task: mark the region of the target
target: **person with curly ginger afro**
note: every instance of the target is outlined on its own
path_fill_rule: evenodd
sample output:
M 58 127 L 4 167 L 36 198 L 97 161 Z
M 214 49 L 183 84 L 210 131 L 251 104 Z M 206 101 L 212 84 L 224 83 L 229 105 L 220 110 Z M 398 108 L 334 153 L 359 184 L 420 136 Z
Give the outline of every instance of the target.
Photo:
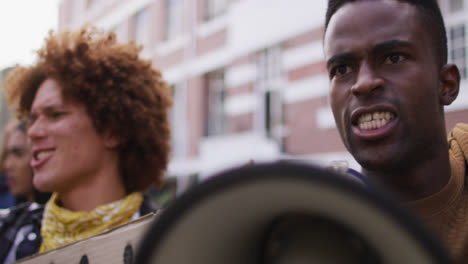
M 133 43 L 118 44 L 114 33 L 106 33 L 95 28 L 85 27 L 78 31 L 66 31 L 58 34 L 50 33 L 43 48 L 38 52 L 39 58 L 35 65 L 28 67 L 17 67 L 8 77 L 4 85 L 9 104 L 16 106 L 19 117 L 28 117 L 29 122 L 27 134 L 32 153 L 31 166 L 34 172 L 33 186 L 40 190 L 54 193 L 43 209 L 33 203 L 0 216 L 0 262 L 8 263 L 32 254 L 53 249 L 96 234 L 155 210 L 148 200 L 143 197 L 142 192 L 155 185 L 160 185 L 168 162 L 170 149 L 170 133 L 167 114 L 171 101 L 168 95 L 168 88 L 159 71 L 153 69 L 150 62 L 139 58 L 140 48 Z M 18 218 L 27 219 L 26 223 L 18 223 Z

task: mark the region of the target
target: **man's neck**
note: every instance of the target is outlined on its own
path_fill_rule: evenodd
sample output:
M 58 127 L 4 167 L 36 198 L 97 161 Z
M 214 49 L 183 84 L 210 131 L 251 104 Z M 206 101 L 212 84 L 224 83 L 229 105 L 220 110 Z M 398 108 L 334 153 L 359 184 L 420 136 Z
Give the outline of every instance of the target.
M 383 185 L 385 188 L 394 193 L 401 199 L 405 201 L 415 201 L 429 196 L 441 191 L 444 186 L 448 183 L 451 173 L 448 151 L 440 151 L 440 154 L 435 156 L 431 159 L 423 161 L 407 169 L 387 171 L 371 170 L 367 170 L 363 168 L 362 173 L 372 181 L 378 185 Z
M 117 184 L 108 183 L 105 188 L 94 186 L 94 188 L 76 188 L 69 192 L 59 193 L 59 198 L 58 205 L 72 211 L 84 211 L 88 212 L 92 211 L 99 206 L 113 202 L 124 198 L 126 195 L 125 189 L 123 185 Z
M 71 186 L 68 190 L 63 190 L 58 192 L 60 201 L 58 201 L 60 206 L 72 211 L 85 211 L 89 212 L 93 210 L 97 207 L 124 198 L 127 194 L 123 179 L 118 170 L 117 163 L 113 160 L 105 163 L 106 165 L 93 173 L 93 175 L 87 175 L 87 179 Z

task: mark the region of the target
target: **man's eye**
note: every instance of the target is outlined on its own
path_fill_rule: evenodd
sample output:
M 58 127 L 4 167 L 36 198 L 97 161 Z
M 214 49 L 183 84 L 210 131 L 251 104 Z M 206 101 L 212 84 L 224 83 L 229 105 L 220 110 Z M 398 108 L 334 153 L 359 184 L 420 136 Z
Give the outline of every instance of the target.
M 384 61 L 384 64 L 396 64 L 401 62 L 407 58 L 405 56 L 401 54 L 395 53 L 396 54 L 392 54 L 386 57 Z
M 53 112 L 49 115 L 53 118 L 58 118 L 62 116 L 63 114 L 64 116 L 64 112 Z
M 348 65 L 342 65 L 335 67 L 332 71 L 332 75 L 337 77 L 342 76 L 351 72 L 352 72 L 352 68 Z
M 28 119 L 27 117 L 27 121 L 28 127 L 32 125 L 36 121 L 37 117 L 35 114 L 29 114 Z

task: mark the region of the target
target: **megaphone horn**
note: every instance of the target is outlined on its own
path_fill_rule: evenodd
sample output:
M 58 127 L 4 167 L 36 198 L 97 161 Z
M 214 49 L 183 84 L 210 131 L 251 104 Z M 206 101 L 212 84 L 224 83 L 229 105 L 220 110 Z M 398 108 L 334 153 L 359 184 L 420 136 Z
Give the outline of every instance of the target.
M 153 224 L 144 239 L 137 253 L 136 263 L 178 264 L 261 263 L 275 264 L 290 263 L 386 263 L 390 264 L 413 263 L 428 263 L 447 264 L 452 262 L 445 250 L 418 219 L 383 192 L 366 186 L 344 176 L 313 165 L 287 161 L 278 161 L 271 163 L 257 164 L 228 170 L 215 175 L 189 190 L 174 201 Z

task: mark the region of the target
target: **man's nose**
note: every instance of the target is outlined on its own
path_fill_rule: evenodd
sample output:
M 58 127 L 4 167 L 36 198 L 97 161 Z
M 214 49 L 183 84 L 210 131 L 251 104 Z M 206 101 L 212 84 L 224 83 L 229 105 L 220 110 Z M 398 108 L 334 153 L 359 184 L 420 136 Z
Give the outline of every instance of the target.
M 27 133 L 28 137 L 29 140 L 33 140 L 44 136 L 45 134 L 45 127 L 42 120 L 39 118 L 32 122 L 28 129 Z
M 358 75 L 355 84 L 351 88 L 352 93 L 356 96 L 362 96 L 367 95 L 371 93 L 376 90 L 383 88 L 384 84 L 384 80 L 376 74 L 375 70 L 367 63 L 363 63 L 359 69 Z

